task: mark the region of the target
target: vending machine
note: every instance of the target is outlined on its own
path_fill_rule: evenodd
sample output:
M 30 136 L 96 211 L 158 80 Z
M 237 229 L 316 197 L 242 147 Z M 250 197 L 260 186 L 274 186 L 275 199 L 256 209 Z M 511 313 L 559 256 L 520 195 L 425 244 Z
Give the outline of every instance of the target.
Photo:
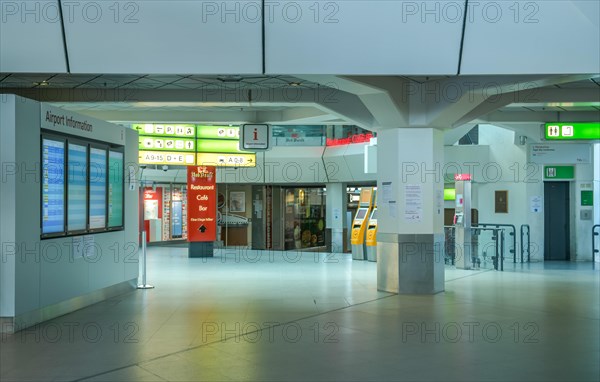
M 354 260 L 365 260 L 366 258 L 365 237 L 366 229 L 368 222 L 372 204 L 373 196 L 373 188 L 371 187 L 361 189 L 359 205 L 355 216 L 352 223 L 351 243 L 352 247 L 352 256 Z

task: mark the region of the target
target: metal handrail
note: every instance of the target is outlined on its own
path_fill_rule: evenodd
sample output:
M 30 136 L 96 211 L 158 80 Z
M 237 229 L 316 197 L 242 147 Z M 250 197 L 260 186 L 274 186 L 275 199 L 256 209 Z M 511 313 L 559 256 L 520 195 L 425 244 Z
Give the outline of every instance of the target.
M 516 228 L 514 225 L 510 224 L 506 224 L 486 223 L 479 223 L 479 226 L 486 226 L 503 227 L 507 227 L 512 229 L 512 232 L 509 232 L 509 235 L 511 235 L 513 244 L 512 248 L 509 252 L 513 253 L 513 263 L 516 263 Z
M 485 227 L 480 225 L 470 227 L 473 230 L 477 230 L 481 231 L 485 230 L 494 232 L 492 239 L 495 243 L 495 256 L 493 259 L 494 269 L 498 271 L 498 266 L 500 266 L 500 271 L 503 271 L 504 251 L 504 240 L 505 242 L 504 233 L 505 228 L 498 228 L 500 227 L 493 228 Z M 455 229 L 454 225 L 450 226 L 443 226 L 444 228 Z M 454 265 L 454 258 L 452 258 L 452 265 Z M 500 262 L 500 264 L 497 263 Z
M 530 245 L 531 247 L 530 238 L 530 227 L 528 224 L 524 224 L 520 226 L 520 234 L 521 262 L 522 264 L 524 261 L 524 252 L 527 252 L 527 261 L 529 264 L 530 260 Z M 525 234 L 525 228 L 527 232 L 527 234 L 526 232 L 527 238 L 526 247 L 523 239 Z
M 595 236 L 599 236 L 600 234 L 600 232 L 596 232 L 596 228 L 600 228 L 600 224 L 596 225 L 595 224 L 592 228 L 592 261 L 594 268 L 595 266 L 595 254 L 599 252 L 600 252 L 600 250 L 598 249 L 596 249 L 595 242 Z

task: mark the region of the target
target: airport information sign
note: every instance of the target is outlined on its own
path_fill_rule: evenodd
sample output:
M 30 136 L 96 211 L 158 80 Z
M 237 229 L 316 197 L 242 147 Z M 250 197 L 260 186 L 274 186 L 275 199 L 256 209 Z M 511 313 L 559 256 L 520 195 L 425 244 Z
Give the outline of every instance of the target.
M 239 133 L 239 126 L 220 126 L 200 125 L 196 125 L 196 138 L 201 139 L 225 139 L 238 141 L 240 136 Z
M 133 129 L 137 130 L 140 136 L 172 137 L 190 138 L 194 138 L 196 134 L 196 126 L 191 124 L 133 124 Z
M 199 165 L 207 166 L 226 167 L 255 167 L 256 155 L 254 154 L 248 154 L 210 153 L 198 153 L 196 163 Z
M 195 153 L 175 152 L 147 151 L 140 150 L 138 156 L 138 163 L 142 164 L 165 165 L 195 165 Z
M 195 140 L 193 139 L 166 137 L 139 136 L 139 150 L 148 150 L 171 151 L 191 152 L 195 152 Z
M 566 122 L 553 122 L 544 124 L 545 134 L 545 139 L 548 140 L 600 140 L 600 122 L 580 122 L 574 123 Z
M 134 124 L 133 128 L 139 132 L 139 163 L 157 165 L 215 165 L 219 167 L 254 167 L 256 163 L 256 154 L 239 150 L 240 126 L 223 126 L 180 124 Z

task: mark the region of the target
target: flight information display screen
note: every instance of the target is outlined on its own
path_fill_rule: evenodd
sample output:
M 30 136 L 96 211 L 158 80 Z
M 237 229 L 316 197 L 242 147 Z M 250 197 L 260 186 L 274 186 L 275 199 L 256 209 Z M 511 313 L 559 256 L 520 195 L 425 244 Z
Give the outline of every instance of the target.
M 122 152 L 109 150 L 109 161 L 108 165 L 109 170 L 108 193 L 108 227 L 119 227 L 123 225 L 123 163 L 124 161 Z
M 87 163 L 87 145 L 83 144 L 77 144 L 68 142 L 68 173 L 67 212 L 68 221 L 67 226 L 67 231 L 80 231 L 87 229 L 87 180 L 88 182 L 87 171 L 88 166 Z
M 43 235 L 63 232 L 65 223 L 65 182 L 64 172 L 65 162 L 65 145 L 64 141 L 46 138 L 42 138 L 42 145 L 42 233 Z
M 107 181 L 107 150 L 90 146 L 89 180 L 90 188 L 89 219 L 89 229 L 100 229 L 106 227 L 106 203 Z
M 41 239 L 48 239 L 65 236 L 120 230 L 124 227 L 125 196 L 124 187 L 124 147 L 53 132 L 42 132 L 40 157 L 42 174 L 40 183 L 41 199 Z

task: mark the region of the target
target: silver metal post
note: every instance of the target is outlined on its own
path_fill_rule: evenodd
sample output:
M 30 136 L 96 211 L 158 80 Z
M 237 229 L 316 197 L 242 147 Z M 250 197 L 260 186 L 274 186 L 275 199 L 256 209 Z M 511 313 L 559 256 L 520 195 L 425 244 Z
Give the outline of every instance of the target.
M 146 255 L 146 230 L 142 231 L 142 251 L 143 259 L 142 280 L 142 284 L 137 285 L 137 289 L 151 289 L 155 287 L 147 284 L 146 281 L 147 256 Z

